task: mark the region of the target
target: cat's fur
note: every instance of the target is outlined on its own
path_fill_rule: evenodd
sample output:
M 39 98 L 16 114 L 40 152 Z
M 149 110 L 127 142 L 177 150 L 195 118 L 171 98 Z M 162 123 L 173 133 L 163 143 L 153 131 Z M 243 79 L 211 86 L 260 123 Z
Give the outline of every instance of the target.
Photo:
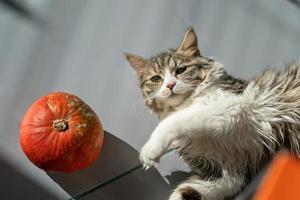
M 141 150 L 140 159 L 144 165 L 149 167 L 156 163 L 166 150 L 172 146 L 176 146 L 180 155 L 190 166 L 194 175 L 188 180 L 179 185 L 171 195 L 169 200 L 221 200 L 236 195 L 251 178 L 277 151 L 283 148 L 288 148 L 300 156 L 300 74 L 299 63 L 290 64 L 282 73 L 275 70 L 266 70 L 250 81 L 246 81 L 234 78 L 226 73 L 222 65 L 213 59 L 206 58 L 201 55 L 198 47 L 196 34 L 193 29 L 189 27 L 179 48 L 159 55 L 149 59 L 130 54 L 126 54 L 127 59 L 136 71 L 139 78 L 141 90 L 147 105 L 161 120 L 148 141 Z M 157 75 L 161 78 L 150 79 Z

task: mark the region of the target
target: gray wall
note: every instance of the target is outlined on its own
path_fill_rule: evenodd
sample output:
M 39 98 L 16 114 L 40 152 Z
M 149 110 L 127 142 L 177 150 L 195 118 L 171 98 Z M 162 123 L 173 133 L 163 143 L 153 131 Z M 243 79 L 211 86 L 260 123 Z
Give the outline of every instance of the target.
M 0 151 L 3 158 L 15 166 L 21 171 L 58 196 L 63 198 L 66 194 L 43 173 L 32 166 L 24 156 L 19 146 L 18 125 L 26 108 L 37 98 L 52 90 L 67 91 L 79 96 L 93 107 L 100 117 L 105 129 L 139 150 L 157 123 L 156 119 L 150 115 L 146 108 L 139 105 L 141 97 L 137 88 L 135 75 L 123 57 L 122 52 L 136 53 L 145 56 L 150 56 L 172 47 L 177 47 L 187 27 L 192 25 L 198 33 L 203 56 L 213 56 L 225 64 L 226 69 L 231 73 L 240 77 L 249 78 L 256 74 L 264 67 L 269 66 L 282 67 L 285 62 L 299 59 L 300 45 L 300 10 L 295 7 L 287 1 L 281 0 L 225 0 L 154 0 L 150 1 L 142 0 L 63 0 L 29 0 L 25 2 L 47 21 L 46 26 L 39 26 L 27 20 L 17 16 L 0 6 L 0 128 Z M 185 168 L 175 155 L 164 157 L 159 168 L 161 174 L 166 175 L 172 171 Z

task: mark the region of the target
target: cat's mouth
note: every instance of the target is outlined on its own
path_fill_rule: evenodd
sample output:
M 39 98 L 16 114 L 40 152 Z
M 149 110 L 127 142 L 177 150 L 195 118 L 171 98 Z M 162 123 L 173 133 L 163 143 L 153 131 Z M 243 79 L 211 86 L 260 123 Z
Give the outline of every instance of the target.
M 172 90 L 169 90 L 170 92 L 168 97 L 171 98 L 169 97 L 174 97 L 180 95 L 180 93 L 177 93 Z
M 177 106 L 182 103 L 184 99 L 184 95 L 172 92 L 171 92 L 167 98 L 165 99 L 166 103 L 170 106 Z
M 160 98 L 163 101 L 169 100 L 174 101 L 178 99 L 182 98 L 182 96 L 183 96 L 189 91 L 178 90 L 180 91 L 168 89 L 166 89 L 161 93 Z
M 175 94 L 172 90 L 171 93 L 168 98 L 172 98 L 178 95 L 179 94 Z
M 168 97 L 168 99 L 176 99 L 182 96 L 184 94 L 180 93 L 176 93 L 172 91 L 171 92 L 171 93 Z

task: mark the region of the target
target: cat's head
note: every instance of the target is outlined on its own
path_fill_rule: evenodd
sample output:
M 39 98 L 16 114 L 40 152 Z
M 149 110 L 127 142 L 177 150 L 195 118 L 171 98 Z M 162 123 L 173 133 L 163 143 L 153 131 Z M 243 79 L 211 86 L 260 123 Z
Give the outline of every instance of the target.
M 136 72 L 140 83 L 140 88 L 145 99 L 146 104 L 156 113 L 162 112 L 167 108 L 172 110 L 183 103 L 192 93 L 199 86 L 204 89 L 217 79 L 224 73 L 221 65 L 212 59 L 206 58 L 201 55 L 198 46 L 197 36 L 194 30 L 190 26 L 187 30 L 179 48 L 176 50 L 172 50 L 153 57 L 149 59 L 136 55 L 125 53 L 125 55 L 130 64 Z

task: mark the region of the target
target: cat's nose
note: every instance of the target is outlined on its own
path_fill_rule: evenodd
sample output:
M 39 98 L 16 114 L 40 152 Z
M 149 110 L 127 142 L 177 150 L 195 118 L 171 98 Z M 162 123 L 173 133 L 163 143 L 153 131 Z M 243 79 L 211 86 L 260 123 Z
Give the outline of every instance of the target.
M 169 83 L 165 86 L 171 90 L 173 89 L 176 84 L 176 82 L 173 82 Z

